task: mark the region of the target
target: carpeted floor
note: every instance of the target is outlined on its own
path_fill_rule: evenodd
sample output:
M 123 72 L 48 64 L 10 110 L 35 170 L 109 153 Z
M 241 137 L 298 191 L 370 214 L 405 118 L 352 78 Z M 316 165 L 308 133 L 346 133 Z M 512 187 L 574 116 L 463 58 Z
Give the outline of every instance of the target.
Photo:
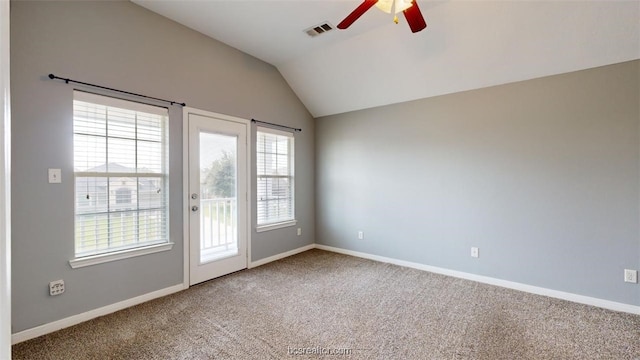
M 13 359 L 250 359 L 323 358 L 386 359 L 640 359 L 640 316 L 616 312 L 382 263 L 316 250 L 307 252 L 253 269 L 243 271 L 204 283 L 182 292 L 146 303 L 13 346 Z

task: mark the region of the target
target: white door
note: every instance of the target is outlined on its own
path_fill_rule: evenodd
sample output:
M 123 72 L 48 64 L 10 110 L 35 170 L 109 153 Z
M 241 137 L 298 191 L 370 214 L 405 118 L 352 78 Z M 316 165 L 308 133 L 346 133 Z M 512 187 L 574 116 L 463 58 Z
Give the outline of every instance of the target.
M 247 201 L 248 167 L 248 145 L 247 138 L 249 123 L 245 120 L 211 114 L 196 114 L 188 112 L 189 168 L 189 244 L 189 281 L 191 285 L 247 268 L 248 205 Z

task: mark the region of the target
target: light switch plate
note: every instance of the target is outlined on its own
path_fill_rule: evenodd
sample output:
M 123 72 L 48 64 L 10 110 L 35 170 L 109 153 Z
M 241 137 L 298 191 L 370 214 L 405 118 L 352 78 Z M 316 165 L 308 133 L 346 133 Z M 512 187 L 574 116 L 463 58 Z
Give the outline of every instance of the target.
M 61 169 L 57 169 L 51 168 L 49 169 L 48 170 L 48 182 L 51 183 L 60 183 L 62 182 L 61 175 Z

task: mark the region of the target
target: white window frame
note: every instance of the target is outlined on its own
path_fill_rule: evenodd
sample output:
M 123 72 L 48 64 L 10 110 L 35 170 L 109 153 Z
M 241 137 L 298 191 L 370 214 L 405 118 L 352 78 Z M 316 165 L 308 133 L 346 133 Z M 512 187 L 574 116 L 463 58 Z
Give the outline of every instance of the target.
M 164 171 L 159 174 L 144 174 L 136 173 L 136 177 L 145 177 L 149 176 L 162 178 L 164 186 L 164 210 L 166 215 L 165 234 L 165 241 L 156 243 L 121 249 L 107 249 L 102 252 L 94 254 L 77 256 L 75 228 L 76 209 L 74 204 L 74 239 L 73 243 L 74 251 L 74 258 L 68 262 L 72 268 L 77 268 L 154 253 L 171 250 L 174 244 L 170 240 L 169 233 L 169 201 L 168 194 L 169 184 L 168 155 L 168 111 L 164 108 L 101 95 L 94 94 L 76 90 L 74 93 L 74 101 L 77 100 L 112 107 L 122 108 L 146 113 L 159 114 L 167 117 L 167 119 L 164 124 L 162 146 L 163 150 Z M 74 185 L 76 176 L 86 177 L 89 176 L 95 176 L 108 178 L 121 176 L 124 174 L 101 172 L 102 173 L 76 172 L 74 168 Z M 74 198 L 77 192 L 74 189 Z
M 259 223 L 259 219 L 257 215 L 256 233 L 294 226 L 297 224 L 295 209 L 295 139 L 293 133 L 266 127 L 262 127 L 258 126 L 256 130 L 256 138 L 258 143 L 260 133 L 267 133 L 280 136 L 286 136 L 289 140 L 289 147 L 288 151 L 289 159 L 289 173 L 288 178 L 290 179 L 291 189 L 291 219 L 282 220 L 278 220 L 271 222 Z M 259 187 L 259 180 L 262 176 L 258 168 L 258 161 L 256 161 L 256 178 Z M 259 194 L 258 188 L 256 191 L 256 208 L 259 209 L 261 200 L 258 198 Z M 261 152 L 258 145 L 256 142 L 256 157 Z

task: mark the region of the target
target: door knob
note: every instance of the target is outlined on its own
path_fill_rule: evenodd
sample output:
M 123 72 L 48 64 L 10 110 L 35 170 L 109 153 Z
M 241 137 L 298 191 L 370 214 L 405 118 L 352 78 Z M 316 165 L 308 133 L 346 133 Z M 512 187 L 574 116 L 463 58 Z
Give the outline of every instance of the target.
M 192 206 L 191 210 L 194 212 L 197 212 L 199 208 L 197 207 L 199 206 L 194 206 L 196 205 Z
M 196 199 L 198 198 L 198 194 L 194 193 L 191 195 L 191 198 L 195 200 Z

